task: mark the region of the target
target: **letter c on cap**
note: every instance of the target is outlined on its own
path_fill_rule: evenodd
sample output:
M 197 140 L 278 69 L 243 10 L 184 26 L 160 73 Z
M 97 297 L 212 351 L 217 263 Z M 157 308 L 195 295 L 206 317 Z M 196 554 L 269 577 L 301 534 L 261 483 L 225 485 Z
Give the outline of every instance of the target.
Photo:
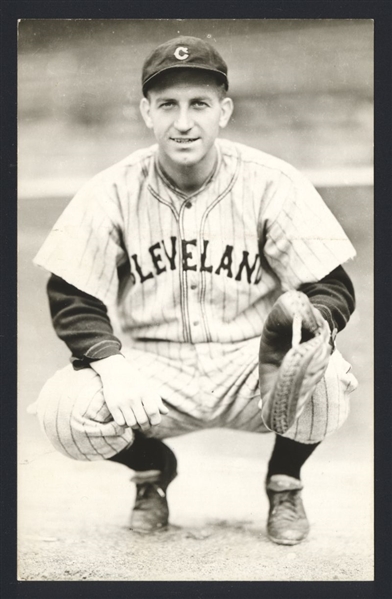
M 184 47 L 177 47 L 174 53 L 174 56 L 179 60 L 184 60 L 189 57 L 188 48 Z

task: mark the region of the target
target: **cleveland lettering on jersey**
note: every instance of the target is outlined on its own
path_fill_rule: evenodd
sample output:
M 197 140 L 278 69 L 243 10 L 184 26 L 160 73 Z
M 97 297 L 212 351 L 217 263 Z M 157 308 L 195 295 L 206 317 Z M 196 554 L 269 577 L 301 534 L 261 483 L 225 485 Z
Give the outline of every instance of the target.
M 183 239 L 178 243 L 177 237 L 171 235 L 170 242 L 162 240 L 149 247 L 145 255 L 141 256 L 135 253 L 131 257 L 131 275 L 133 283 L 139 282 L 143 283 L 170 270 L 177 270 L 180 264 L 183 271 L 191 271 L 206 272 L 227 277 L 239 282 L 246 282 L 250 284 L 259 284 L 262 278 L 262 271 L 259 253 L 251 257 L 249 252 L 245 250 L 236 250 L 234 246 L 227 244 L 223 253 L 214 260 L 209 251 L 209 240 L 203 240 L 201 251 L 198 247 L 198 241 L 194 239 L 189 240 Z

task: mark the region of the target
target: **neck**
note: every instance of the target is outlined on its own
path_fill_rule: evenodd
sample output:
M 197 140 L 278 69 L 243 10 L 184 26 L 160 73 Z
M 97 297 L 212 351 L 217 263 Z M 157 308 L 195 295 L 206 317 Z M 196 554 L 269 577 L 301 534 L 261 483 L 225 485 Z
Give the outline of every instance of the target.
M 211 174 L 216 164 L 217 152 L 215 146 L 212 152 L 207 155 L 201 162 L 195 165 L 182 165 L 174 164 L 164 156 L 159 155 L 159 162 L 166 174 L 176 187 L 188 195 L 194 193 L 199 189 L 200 189 Z

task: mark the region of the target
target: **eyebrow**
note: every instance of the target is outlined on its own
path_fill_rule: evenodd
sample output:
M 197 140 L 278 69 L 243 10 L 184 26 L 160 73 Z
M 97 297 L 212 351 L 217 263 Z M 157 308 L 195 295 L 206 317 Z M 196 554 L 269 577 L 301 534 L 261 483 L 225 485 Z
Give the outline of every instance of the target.
M 211 100 L 211 96 L 207 95 L 201 95 L 190 98 L 190 102 L 196 101 L 200 101 Z M 158 102 L 166 101 L 177 102 L 177 99 L 172 97 L 166 96 L 161 96 L 157 95 L 156 100 Z

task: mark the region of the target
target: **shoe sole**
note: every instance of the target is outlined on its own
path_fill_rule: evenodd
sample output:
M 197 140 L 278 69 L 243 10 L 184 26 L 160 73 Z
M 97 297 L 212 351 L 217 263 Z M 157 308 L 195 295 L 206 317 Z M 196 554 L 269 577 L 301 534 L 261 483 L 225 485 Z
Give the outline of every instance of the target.
M 295 545 L 300 543 L 306 539 L 308 535 L 299 540 L 286 540 L 278 539 L 269 535 L 267 535 L 270 540 L 277 544 L 289 546 Z
M 164 525 L 164 526 L 153 529 L 148 530 L 144 529 L 130 528 L 131 531 L 137 534 L 144 535 L 150 535 L 168 530 L 169 526 L 170 525 Z

